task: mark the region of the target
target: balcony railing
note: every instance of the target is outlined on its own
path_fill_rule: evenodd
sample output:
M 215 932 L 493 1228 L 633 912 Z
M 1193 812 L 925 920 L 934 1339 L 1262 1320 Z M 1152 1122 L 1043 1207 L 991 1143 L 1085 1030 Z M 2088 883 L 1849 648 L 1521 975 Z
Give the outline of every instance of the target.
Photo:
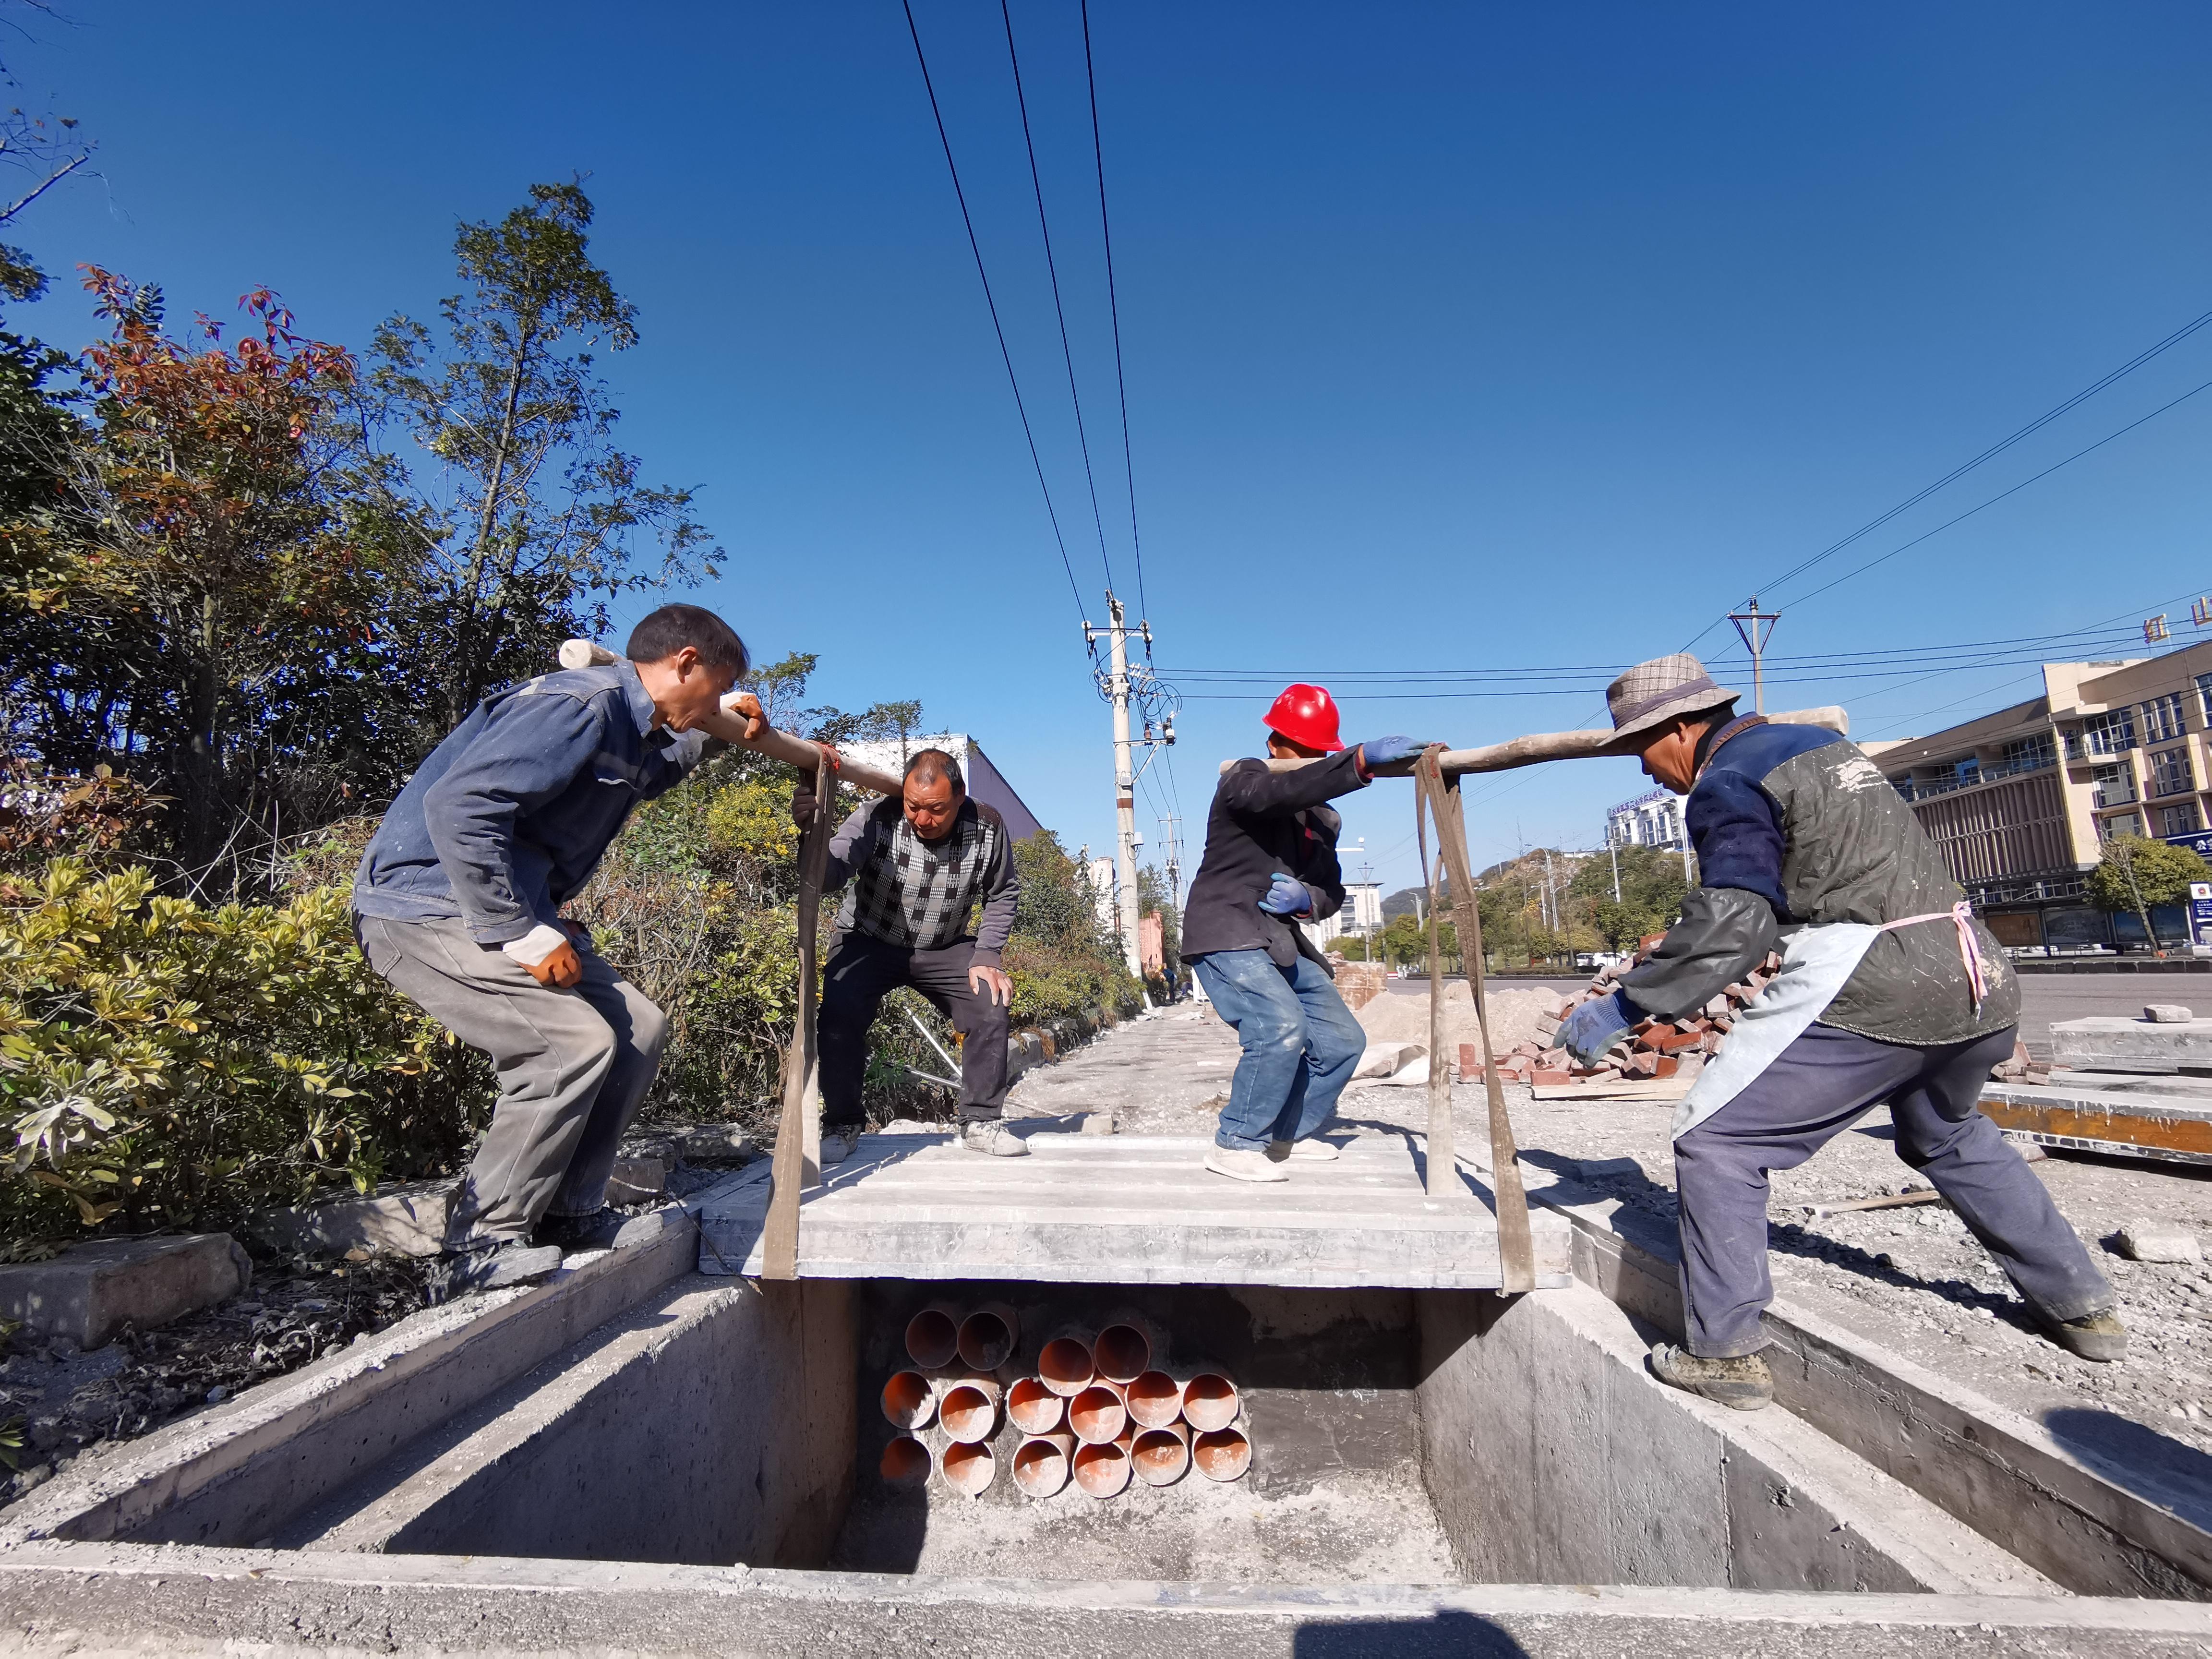
M 2030 757 L 2008 763 L 1979 767 L 1974 774 L 1928 781 L 1916 781 L 1909 777 L 1890 780 L 1906 801 L 1923 800 L 2022 775 L 2055 768 L 2058 763 L 2056 755 Z

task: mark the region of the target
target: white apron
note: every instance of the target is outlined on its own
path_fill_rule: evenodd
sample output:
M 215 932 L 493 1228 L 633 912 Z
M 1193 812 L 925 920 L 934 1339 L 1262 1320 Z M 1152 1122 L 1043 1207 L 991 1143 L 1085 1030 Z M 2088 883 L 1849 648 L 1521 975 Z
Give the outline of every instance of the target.
M 1842 989 L 1880 933 L 1920 923 L 1950 921 L 1956 926 L 1977 1010 L 1985 994 L 1985 982 L 1969 905 L 1962 902 L 1950 911 L 1907 918 L 1885 924 L 1836 923 L 1805 926 L 1786 939 L 1782 968 L 1753 1003 L 1739 1013 L 1719 1054 L 1701 1070 L 1674 1115 L 1670 1137 L 1677 1139 L 1732 1101 L 1813 1024 Z

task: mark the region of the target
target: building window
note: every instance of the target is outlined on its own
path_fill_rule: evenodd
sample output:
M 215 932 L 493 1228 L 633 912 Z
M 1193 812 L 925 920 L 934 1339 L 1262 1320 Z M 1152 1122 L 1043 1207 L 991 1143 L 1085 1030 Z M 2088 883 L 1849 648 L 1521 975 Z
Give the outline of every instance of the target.
M 2055 747 L 2052 734 L 2046 732 L 2028 738 L 2008 741 L 2002 746 L 2003 763 L 2007 771 L 2028 771 L 2055 764 Z
M 2141 704 L 2146 743 L 2169 741 L 2185 736 L 2186 729 L 2182 694 L 2174 693 L 2151 699 Z
M 2138 812 L 2128 812 L 2099 819 L 2100 839 L 2108 842 L 2116 837 L 2124 836 L 2141 837 L 2142 832 L 2142 819 Z
M 2197 675 L 2195 681 L 2200 704 L 2200 710 L 2208 726 L 2212 726 L 2212 673 Z
M 2088 753 L 2097 755 L 2123 753 L 2136 746 L 2132 708 L 2122 708 L 2106 713 L 2087 716 L 2084 723 L 2085 745 Z
M 2192 793 L 2196 787 L 2189 752 L 2185 747 L 2156 751 L 2151 757 L 2153 793 L 2160 796 Z
M 1978 784 L 1981 781 L 1980 763 L 1978 757 L 1970 757 L 1956 763 L 1954 769 L 1958 785 L 1962 787 Z
M 2100 809 L 2131 803 L 2136 799 L 2131 769 L 2124 764 L 2107 764 L 2094 767 L 2091 776 L 2093 806 Z
M 2191 802 L 2161 808 L 2161 833 L 2167 837 L 2198 833 L 2203 828 L 2197 804 Z

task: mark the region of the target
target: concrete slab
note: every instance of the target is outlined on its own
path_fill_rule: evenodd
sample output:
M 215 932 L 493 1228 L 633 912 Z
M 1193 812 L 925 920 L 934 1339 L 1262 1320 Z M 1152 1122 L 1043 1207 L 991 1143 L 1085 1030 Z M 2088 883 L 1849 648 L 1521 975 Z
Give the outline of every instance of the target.
M 1443 1201 L 1425 1195 L 1416 1138 L 1356 1135 L 1336 1162 L 1296 1164 L 1287 1182 L 1258 1185 L 1226 1179 L 1202 1168 L 1207 1143 L 1194 1138 L 1030 1133 L 1029 1158 L 979 1158 L 941 1135 L 863 1135 L 854 1153 L 802 1199 L 799 1260 L 801 1277 L 1001 1279 L 1134 1284 L 1173 1283 L 1484 1289 L 1499 1283 L 1496 1231 L 1486 1188 L 1462 1165 L 1461 1195 Z M 759 1273 L 769 1187 L 765 1180 L 732 1189 L 702 1210 L 702 1271 Z M 1540 1287 L 1569 1283 L 1569 1231 L 1559 1217 L 1532 1215 Z
M 2083 1070 L 2173 1073 L 2185 1068 L 2212 1071 L 2212 1020 L 2192 1018 L 2185 1022 L 2098 1016 L 2051 1024 L 2052 1055 L 2056 1065 Z
M 618 1159 L 611 1176 L 606 1195 L 608 1202 L 614 1204 L 636 1204 L 662 1196 L 667 1189 L 668 1166 L 665 1159 L 651 1157 L 633 1157 Z
M 241 1294 L 251 1282 L 251 1261 L 228 1233 L 98 1240 L 75 1247 L 47 1261 L 0 1267 L 0 1317 L 20 1322 L 45 1337 L 65 1337 L 85 1350 L 103 1346 L 129 1325 L 143 1331 Z
M 1984 1086 L 1980 1109 L 2009 1134 L 2048 1147 L 2143 1158 L 2166 1162 L 2212 1164 L 2212 1083 L 2185 1093 L 2160 1089 L 2137 1087 L 2132 1080 L 2118 1079 L 2104 1087 L 2096 1074 L 2085 1073 L 2039 1085 L 1990 1083 Z
M 386 1254 L 425 1258 L 440 1253 L 458 1182 L 448 1179 L 397 1185 L 370 1195 L 350 1195 L 308 1206 L 264 1212 L 248 1224 L 251 1235 L 278 1249 L 339 1255 L 357 1248 Z

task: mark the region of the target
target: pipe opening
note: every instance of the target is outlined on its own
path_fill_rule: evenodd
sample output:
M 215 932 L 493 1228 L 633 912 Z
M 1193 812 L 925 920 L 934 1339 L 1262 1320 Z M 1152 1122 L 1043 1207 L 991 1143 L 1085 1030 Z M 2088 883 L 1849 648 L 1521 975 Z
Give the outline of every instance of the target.
M 908 1354 L 915 1365 L 927 1371 L 939 1370 L 952 1364 L 958 1352 L 958 1329 L 950 1315 L 942 1309 L 930 1306 L 915 1315 L 906 1327 L 904 1340 Z
M 933 1462 L 928 1449 L 921 1442 L 908 1435 L 899 1435 L 887 1443 L 879 1461 L 879 1473 L 885 1484 L 897 1487 L 917 1487 L 926 1483 Z
M 1190 1466 L 1191 1454 L 1183 1435 L 1170 1428 L 1147 1428 L 1135 1436 L 1129 1453 L 1135 1476 L 1150 1486 L 1167 1486 L 1182 1479 Z
M 948 1485 L 965 1495 L 976 1498 L 990 1486 L 995 1474 L 995 1460 L 989 1446 L 957 1442 L 948 1443 L 942 1455 L 941 1470 Z
M 1042 1435 L 1060 1428 L 1065 1418 L 1067 1402 L 1036 1377 L 1023 1377 L 1012 1384 L 1006 1399 L 1007 1415 L 1016 1428 L 1027 1436 Z
M 1067 1425 L 1079 1439 L 1091 1444 L 1110 1443 L 1121 1437 L 1127 1425 L 1127 1413 L 1121 1399 L 1114 1389 L 1103 1384 L 1093 1384 L 1071 1401 L 1067 1412 Z
M 1128 1323 L 1115 1323 L 1101 1329 L 1093 1349 L 1094 1364 L 1101 1378 L 1126 1385 L 1144 1372 L 1151 1365 L 1152 1345 L 1145 1332 Z
M 1081 1444 L 1077 1449 L 1073 1461 L 1073 1481 L 1089 1497 L 1103 1500 L 1117 1495 L 1127 1486 L 1131 1474 L 1131 1459 L 1119 1445 L 1109 1443 Z
M 1224 1376 L 1211 1372 L 1194 1375 L 1183 1388 L 1182 1414 L 1194 1428 L 1201 1431 L 1224 1431 L 1237 1420 L 1241 1409 L 1241 1401 L 1235 1385 Z
M 1050 1498 L 1063 1490 L 1068 1483 L 1071 1473 L 1069 1450 L 1050 1438 L 1032 1438 L 1024 1441 L 1016 1450 L 1012 1462 L 1012 1476 L 1018 1491 L 1032 1498 Z
M 1192 1461 L 1204 1477 L 1221 1483 L 1240 1480 L 1250 1469 L 1251 1447 L 1245 1435 L 1232 1428 L 1199 1433 L 1191 1448 Z
M 957 1328 L 957 1349 L 960 1361 L 975 1370 L 994 1371 L 1011 1358 L 1018 1340 L 1018 1325 L 1010 1310 L 986 1308 L 970 1314 Z
M 1039 1354 L 1038 1376 L 1054 1394 L 1071 1398 L 1091 1384 L 1096 1376 L 1091 1346 L 1079 1338 L 1062 1334 L 1047 1342 Z
M 927 1378 L 915 1370 L 903 1370 L 895 1373 L 884 1384 L 879 1399 L 884 1417 L 898 1429 L 911 1431 L 927 1427 L 935 1416 L 936 1406 L 934 1393 Z
M 1126 1405 L 1130 1417 L 1143 1429 L 1165 1429 L 1177 1421 L 1183 1413 L 1182 1387 L 1164 1370 L 1146 1370 L 1127 1386 Z
M 983 1389 L 972 1382 L 962 1382 L 947 1390 L 939 1409 L 943 1427 L 954 1442 L 970 1444 L 988 1440 L 997 1426 L 997 1401 Z

